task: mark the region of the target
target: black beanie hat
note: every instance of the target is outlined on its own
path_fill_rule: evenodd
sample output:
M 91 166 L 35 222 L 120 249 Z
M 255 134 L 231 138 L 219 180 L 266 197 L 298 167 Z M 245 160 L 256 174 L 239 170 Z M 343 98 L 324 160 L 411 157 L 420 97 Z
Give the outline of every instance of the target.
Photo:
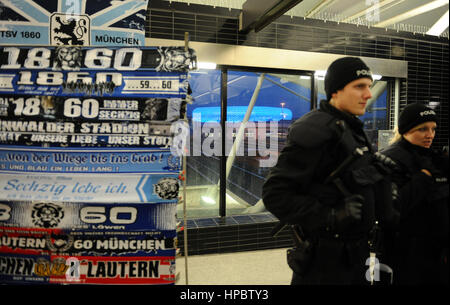
M 414 127 L 423 123 L 432 121 L 437 123 L 437 117 L 435 111 L 422 104 L 418 103 L 413 103 L 406 106 L 401 113 L 399 117 L 398 130 L 402 135 L 410 130 Z
M 357 79 L 362 78 L 369 78 L 373 81 L 372 74 L 370 69 L 360 58 L 354 57 L 346 57 L 335 60 L 328 68 L 324 81 L 325 91 L 327 95 L 328 102 L 331 98 L 332 94 L 345 87 L 349 83 Z

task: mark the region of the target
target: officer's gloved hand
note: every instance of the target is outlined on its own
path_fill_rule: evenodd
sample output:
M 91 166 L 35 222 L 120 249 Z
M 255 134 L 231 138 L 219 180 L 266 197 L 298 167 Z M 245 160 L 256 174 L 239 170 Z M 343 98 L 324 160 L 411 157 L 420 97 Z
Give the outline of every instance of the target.
M 360 195 L 355 194 L 345 198 L 344 203 L 341 207 L 335 209 L 335 217 L 334 221 L 335 223 L 335 228 L 337 231 L 341 231 L 345 230 L 348 226 L 361 220 L 362 214 L 362 207 L 364 202 L 364 198 Z

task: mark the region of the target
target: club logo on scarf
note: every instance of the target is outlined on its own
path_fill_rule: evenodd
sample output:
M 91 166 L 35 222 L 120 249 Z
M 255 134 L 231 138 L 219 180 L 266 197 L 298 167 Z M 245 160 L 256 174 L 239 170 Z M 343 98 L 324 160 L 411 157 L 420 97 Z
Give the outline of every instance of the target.
M 64 212 L 61 206 L 46 202 L 41 202 L 34 205 L 32 210 L 32 214 L 33 224 L 40 227 L 49 228 L 56 227 L 60 222 L 64 216 Z
M 170 169 L 177 169 L 181 167 L 181 158 L 172 154 L 171 154 L 168 156 L 167 163 Z
M 174 178 L 162 178 L 155 184 L 154 185 L 154 190 L 158 197 L 168 200 L 177 198 L 179 190 L 179 187 L 178 180 Z
M 58 70 L 79 70 L 81 66 L 82 55 L 82 51 L 80 47 L 70 47 L 62 46 L 56 48 L 56 56 L 53 69 Z
M 55 45 L 90 45 L 90 18 L 86 15 L 68 15 L 60 13 L 55 13 L 51 15 L 50 22 L 50 44 Z
M 194 58 L 194 51 L 190 49 L 186 51 L 182 48 L 176 47 L 167 47 L 165 48 L 159 48 L 158 52 L 159 51 L 161 58 L 159 65 L 156 69 L 158 71 L 172 71 L 174 70 L 185 71 L 189 69 L 197 69 L 196 62 L 191 60 Z
M 49 250 L 53 252 L 64 252 L 68 250 L 72 245 L 74 241 L 74 239 L 72 235 L 52 234 L 50 236 L 50 234 L 45 237 L 46 244 Z

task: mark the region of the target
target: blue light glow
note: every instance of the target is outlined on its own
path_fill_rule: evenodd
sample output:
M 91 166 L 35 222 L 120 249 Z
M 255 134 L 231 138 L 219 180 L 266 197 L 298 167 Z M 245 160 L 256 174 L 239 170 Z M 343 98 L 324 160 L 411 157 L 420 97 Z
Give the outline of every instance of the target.
M 258 122 L 269 121 L 292 120 L 292 111 L 288 108 L 261 106 L 255 106 L 252 111 L 249 120 L 250 121 Z M 200 122 L 220 122 L 220 107 L 198 107 L 193 110 L 192 115 L 193 121 Z M 227 122 L 242 122 L 245 116 L 248 106 L 228 106 L 227 109 Z

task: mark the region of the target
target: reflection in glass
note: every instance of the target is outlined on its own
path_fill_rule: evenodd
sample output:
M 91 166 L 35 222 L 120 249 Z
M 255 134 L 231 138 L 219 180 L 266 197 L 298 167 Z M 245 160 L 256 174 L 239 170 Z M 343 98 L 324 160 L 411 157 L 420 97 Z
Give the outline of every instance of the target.
M 236 111 L 227 112 L 227 128 L 225 134 L 230 143 L 239 144 L 236 150 L 241 152 L 228 162 L 233 161 L 227 176 L 227 195 L 226 206 L 228 215 L 265 211 L 261 201 L 261 192 L 263 184 L 271 166 L 275 165 L 279 153 L 285 145 L 288 126 L 294 121 L 310 110 L 310 78 L 306 76 L 278 74 L 264 74 L 236 71 L 228 71 L 228 78 L 233 81 L 228 84 L 228 92 L 227 111 L 231 109 Z M 248 124 L 236 123 L 240 118 L 244 118 L 244 113 L 250 112 Z M 239 143 L 239 132 L 243 133 L 243 140 Z M 233 155 L 231 146 L 229 158 Z M 261 86 L 257 83 L 263 78 Z M 268 161 L 272 156 L 273 162 Z
M 279 153 L 285 147 L 288 128 L 293 122 L 311 110 L 311 77 L 306 75 L 298 75 L 259 73 L 228 70 L 227 79 L 227 119 L 224 132 L 221 128 L 220 124 L 221 112 L 221 70 L 198 70 L 190 73 L 190 83 L 194 103 L 188 105 L 187 114 L 190 130 L 189 154 L 187 158 L 187 218 L 199 218 L 219 215 L 219 199 L 221 139 L 225 135 L 225 148 L 227 161 L 226 170 L 226 215 L 231 215 L 261 212 L 265 211 L 261 198 L 262 186 L 271 167 L 276 163 Z M 387 81 L 375 80 L 372 90 L 373 98 L 369 100 L 365 116 L 360 117 L 373 144 L 377 148 L 378 130 L 387 129 Z M 323 77 L 316 77 L 315 82 L 318 101 L 326 98 L 323 86 Z M 182 205 L 178 214 L 181 215 Z
M 218 207 L 218 203 L 215 198 L 218 196 L 218 185 L 220 173 L 220 167 L 219 156 L 208 156 L 203 154 L 196 143 L 204 143 L 211 133 L 203 133 L 202 129 L 206 130 L 208 124 L 215 121 L 209 121 L 207 117 L 199 119 L 195 114 L 195 109 L 208 108 L 216 108 L 220 109 L 220 100 L 221 70 L 198 70 L 190 72 L 190 78 L 189 83 L 192 90 L 193 103 L 187 105 L 187 110 L 186 114 L 188 121 L 190 130 L 189 139 L 189 153 L 186 159 L 186 183 L 187 187 L 186 200 L 186 204 L 187 208 L 186 213 L 188 218 L 197 218 L 213 216 L 218 216 L 219 212 Z M 182 210 L 182 205 L 178 205 L 178 216 L 183 215 Z

